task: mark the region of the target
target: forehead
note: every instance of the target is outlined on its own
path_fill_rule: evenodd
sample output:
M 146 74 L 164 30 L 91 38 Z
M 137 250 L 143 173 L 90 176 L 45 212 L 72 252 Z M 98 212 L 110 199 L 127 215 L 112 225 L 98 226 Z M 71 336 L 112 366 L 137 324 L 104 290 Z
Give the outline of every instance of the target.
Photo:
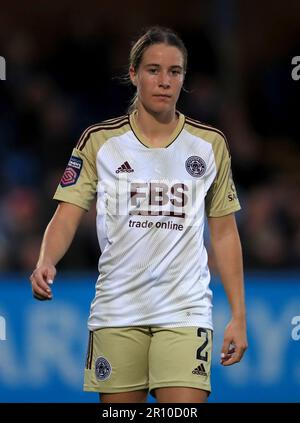
M 156 64 L 168 66 L 179 66 L 183 67 L 184 58 L 182 53 L 180 49 L 174 46 L 172 46 L 165 44 L 161 43 L 159 44 L 155 44 L 150 46 L 144 51 L 141 63 L 145 65 L 150 64 Z

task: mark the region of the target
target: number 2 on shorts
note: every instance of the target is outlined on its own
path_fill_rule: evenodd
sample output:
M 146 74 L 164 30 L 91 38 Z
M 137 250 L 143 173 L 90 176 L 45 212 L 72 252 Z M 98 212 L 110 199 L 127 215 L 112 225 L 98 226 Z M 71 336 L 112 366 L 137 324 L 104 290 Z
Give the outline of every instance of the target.
M 202 354 L 203 350 L 205 349 L 208 344 L 208 333 L 206 329 L 202 328 L 198 328 L 197 332 L 197 336 L 201 337 L 202 339 L 201 333 L 205 334 L 205 339 L 202 345 L 197 349 L 196 358 L 203 361 L 207 362 L 208 360 L 208 354 L 207 350 L 206 352 Z

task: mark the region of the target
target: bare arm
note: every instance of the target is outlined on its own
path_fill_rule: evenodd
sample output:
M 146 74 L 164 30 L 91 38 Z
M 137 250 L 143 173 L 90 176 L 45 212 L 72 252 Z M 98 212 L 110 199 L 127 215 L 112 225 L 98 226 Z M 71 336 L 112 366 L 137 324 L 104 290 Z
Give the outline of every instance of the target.
M 70 246 L 85 210 L 73 204 L 61 202 L 58 206 L 56 211 L 53 217 L 49 223 L 45 231 L 36 268 L 30 277 L 33 293 L 36 298 L 43 300 L 53 298 L 49 284 L 52 285 L 56 272 L 56 265 L 67 251 Z
M 208 219 L 209 224 L 212 248 L 215 255 L 217 265 L 228 299 L 231 308 L 232 318 L 225 330 L 223 346 L 222 345 L 221 363 L 224 365 L 230 365 L 240 361 L 247 347 L 246 322 L 246 316 L 244 296 L 243 267 L 241 246 L 234 214 L 230 214 L 222 217 Z

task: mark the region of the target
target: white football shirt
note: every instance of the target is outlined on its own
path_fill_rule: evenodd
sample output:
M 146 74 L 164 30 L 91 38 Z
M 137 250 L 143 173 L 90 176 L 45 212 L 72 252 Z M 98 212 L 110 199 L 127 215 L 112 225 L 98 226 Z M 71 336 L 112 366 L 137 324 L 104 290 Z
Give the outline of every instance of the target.
M 54 199 L 71 203 L 88 210 L 93 199 L 97 194 L 97 231 L 101 252 L 96 292 L 91 307 L 88 325 L 91 331 L 104 327 L 135 326 L 194 326 L 212 329 L 212 293 L 209 287 L 210 275 L 207 263 L 207 254 L 203 241 L 205 211 L 208 217 L 220 217 L 236 211 L 240 208 L 231 174 L 230 156 L 224 135 L 218 130 L 177 113 L 178 119 L 177 127 L 162 148 L 153 148 L 138 130 L 134 113 L 91 126 L 85 130 L 78 142 L 55 194 Z

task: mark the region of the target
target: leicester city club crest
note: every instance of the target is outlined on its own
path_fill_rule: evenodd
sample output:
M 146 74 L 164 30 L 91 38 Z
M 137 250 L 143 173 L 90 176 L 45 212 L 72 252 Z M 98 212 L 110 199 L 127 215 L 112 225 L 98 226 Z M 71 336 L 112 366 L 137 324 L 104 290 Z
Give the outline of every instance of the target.
M 108 360 L 101 356 L 97 358 L 95 364 L 95 374 L 97 379 L 101 381 L 103 381 L 109 378 L 111 374 L 111 366 Z
M 187 172 L 191 175 L 195 177 L 199 177 L 203 176 L 206 170 L 206 165 L 204 161 L 201 157 L 197 156 L 191 156 L 186 160 L 185 165 Z

